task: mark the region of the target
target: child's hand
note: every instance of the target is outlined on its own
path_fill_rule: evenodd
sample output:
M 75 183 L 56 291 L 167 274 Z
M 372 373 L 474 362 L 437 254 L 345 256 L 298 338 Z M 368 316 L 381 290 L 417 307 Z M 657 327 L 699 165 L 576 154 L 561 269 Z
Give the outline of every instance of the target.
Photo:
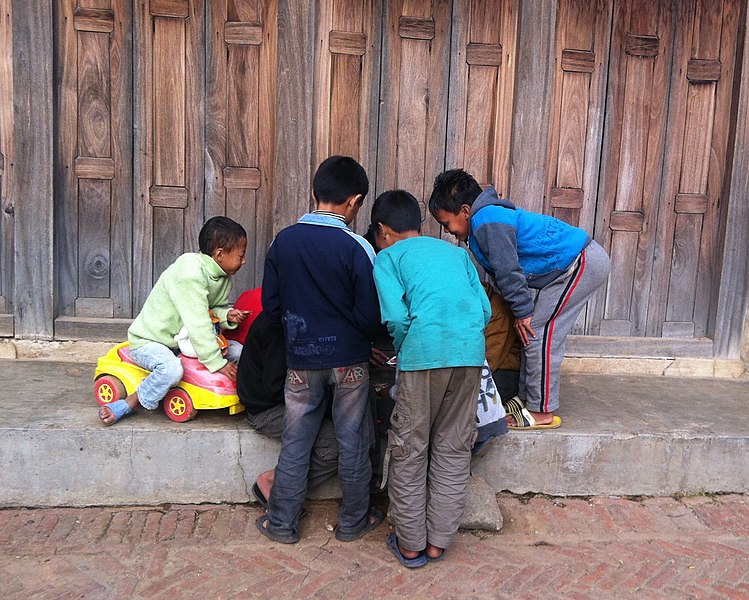
M 236 381 L 237 375 L 237 364 L 232 362 L 227 362 L 227 364 L 218 371 L 228 377 L 232 381 Z
M 243 322 L 252 312 L 248 310 L 241 310 L 233 308 L 228 311 L 227 316 L 227 321 L 238 324 Z
M 521 319 L 515 318 L 514 327 L 523 346 L 527 346 L 530 342 L 530 338 L 535 338 L 536 336 L 535 331 L 531 328 L 532 315 Z
M 370 366 L 376 368 L 380 367 L 387 362 L 389 358 L 388 354 L 378 348 L 372 347 L 372 353 L 369 362 Z

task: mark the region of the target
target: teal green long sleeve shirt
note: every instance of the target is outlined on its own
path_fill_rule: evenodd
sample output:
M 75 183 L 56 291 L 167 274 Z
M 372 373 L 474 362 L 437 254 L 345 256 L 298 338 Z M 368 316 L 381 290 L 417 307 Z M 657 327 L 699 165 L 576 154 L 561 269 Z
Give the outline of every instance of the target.
M 398 358 L 399 369 L 405 371 L 464 366 L 482 366 L 485 358 L 485 342 L 483 331 L 491 316 L 490 303 L 467 251 L 442 240 L 424 236 L 402 239 L 378 254 L 375 262 L 374 275 L 381 307 L 382 320 L 391 335 Z
M 185 326 L 198 358 L 212 373 L 228 364 L 218 346 L 213 325 L 208 310 L 213 310 L 222 328 L 234 329 L 237 325 L 227 322 L 228 298 L 231 288 L 231 278 L 210 256 L 200 253 L 186 253 L 181 256 L 162 273 L 148 297 L 142 309 L 128 330 L 128 337 L 131 347 L 136 348 L 152 340 L 175 350 L 179 346 L 173 337 Z

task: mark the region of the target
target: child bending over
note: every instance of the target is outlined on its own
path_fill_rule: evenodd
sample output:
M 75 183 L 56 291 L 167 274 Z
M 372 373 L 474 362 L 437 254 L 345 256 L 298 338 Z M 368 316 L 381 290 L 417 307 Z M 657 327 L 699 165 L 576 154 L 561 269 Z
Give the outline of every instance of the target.
M 559 406 L 559 387 L 561 367 L 567 338 L 586 302 L 608 277 L 610 266 L 608 254 L 585 231 L 548 215 L 534 213 L 518 208 L 507 199 L 500 199 L 493 186 L 483 190 L 474 178 L 460 168 L 437 175 L 429 203 L 429 211 L 447 231 L 468 245 L 475 258 L 492 278 L 496 287 L 510 307 L 515 318 L 514 327 L 522 344 L 519 395 L 505 403 L 510 429 L 546 429 L 558 427 L 562 420 L 553 413 Z
M 199 238 L 200 253 L 184 253 L 162 273 L 148 297 L 141 311 L 128 329 L 128 337 L 131 357 L 138 365 L 151 372 L 131 395 L 125 398 L 99 408 L 100 419 L 107 425 L 115 424 L 120 418 L 133 412 L 139 404 L 146 409 L 154 411 L 169 389 L 180 381 L 183 375 L 182 363 L 178 355 L 178 342 L 174 339 L 184 325 L 198 359 L 211 372 L 221 372 L 232 380 L 236 380 L 237 362 L 241 353 L 241 345 L 230 341 L 225 358 L 218 345 L 210 311 L 218 318 L 221 327 L 230 329 L 245 320 L 247 313 L 227 306 L 232 277 L 245 263 L 247 236 L 243 227 L 227 217 L 219 216 L 208 220 L 200 231 Z
M 484 329 L 491 316 L 490 303 L 467 252 L 445 241 L 420 235 L 421 213 L 418 201 L 408 191 L 386 191 L 373 204 L 371 220 L 376 229 L 377 245 L 382 249 L 375 262 L 374 274 L 381 306 L 382 319 L 389 331 L 398 357 L 399 383 L 388 440 L 390 512 L 396 529 L 387 539 L 388 548 L 405 567 L 421 567 L 431 560 L 440 560 L 458 529 L 464 509 L 470 470 L 471 452 L 476 430 L 476 403 L 485 355 Z

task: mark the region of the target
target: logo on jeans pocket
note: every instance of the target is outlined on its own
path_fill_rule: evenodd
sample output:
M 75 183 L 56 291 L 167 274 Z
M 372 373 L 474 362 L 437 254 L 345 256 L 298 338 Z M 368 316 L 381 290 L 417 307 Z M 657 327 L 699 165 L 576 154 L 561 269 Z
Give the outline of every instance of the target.
M 298 372 L 290 369 L 288 372 L 287 380 L 288 384 L 292 386 L 297 385 L 302 385 L 306 382 L 304 380 Z
M 360 367 L 353 367 L 346 369 L 346 372 L 341 381 L 342 384 L 346 384 L 359 383 L 365 379 L 364 369 Z

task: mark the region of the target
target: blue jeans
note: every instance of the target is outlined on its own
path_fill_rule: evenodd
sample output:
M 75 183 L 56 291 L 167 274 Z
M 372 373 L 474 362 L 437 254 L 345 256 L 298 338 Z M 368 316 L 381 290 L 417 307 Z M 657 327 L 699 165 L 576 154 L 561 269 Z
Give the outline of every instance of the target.
M 320 429 L 326 409 L 325 392 L 327 387 L 333 387 L 332 413 L 339 450 L 338 472 L 343 498 L 338 517 L 338 528 L 346 532 L 357 531 L 366 525 L 369 513 L 369 486 L 372 472 L 369 454 L 371 442 L 371 413 L 368 405 L 369 371 L 367 362 L 349 366 L 317 370 L 288 370 L 285 388 L 285 410 L 282 446 L 275 472 L 275 477 L 269 500 L 269 516 L 268 529 L 283 532 L 295 531 L 307 490 L 311 450 Z
M 183 377 L 183 367 L 180 359 L 173 350 L 162 344 L 155 342 L 150 342 L 131 350 L 130 354 L 132 358 L 139 366 L 152 372 L 141 382 L 137 389 L 139 403 L 147 410 L 155 410 L 170 388 L 174 387 Z
M 162 344 L 155 342 L 150 342 L 131 350 L 130 354 L 133 360 L 141 367 L 152 372 L 141 382 L 137 389 L 139 403 L 147 410 L 155 410 L 168 391 L 182 379 L 183 369 L 180 357 L 173 350 Z M 241 343 L 231 340 L 228 345 L 226 359 L 232 362 L 238 362 L 242 348 Z

